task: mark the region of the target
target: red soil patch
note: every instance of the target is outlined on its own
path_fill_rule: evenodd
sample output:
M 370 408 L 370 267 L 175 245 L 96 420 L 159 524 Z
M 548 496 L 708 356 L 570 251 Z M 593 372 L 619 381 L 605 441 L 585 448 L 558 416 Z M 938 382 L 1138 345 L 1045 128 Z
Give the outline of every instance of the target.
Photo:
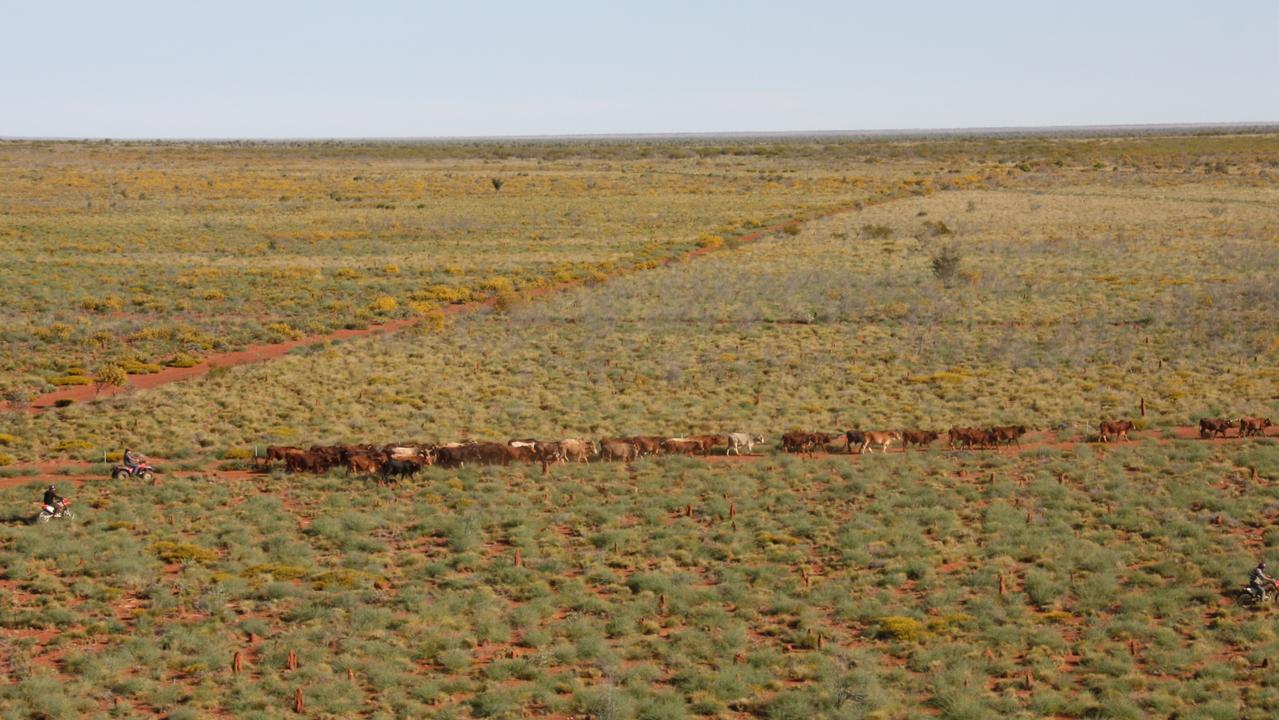
M 129 376 L 128 381 L 124 386 L 103 388 L 100 392 L 93 386 L 80 386 L 65 388 L 39 396 L 30 404 L 30 410 L 36 412 L 53 407 L 58 400 L 81 402 L 107 397 L 134 390 L 147 389 L 174 382 L 202 376 L 217 367 L 228 367 L 266 361 L 280 357 L 296 348 L 326 341 L 343 340 L 380 333 L 398 331 L 415 324 L 417 319 L 403 319 L 359 329 L 341 330 L 326 334 L 307 336 L 303 338 L 279 343 L 254 345 L 242 350 L 208 355 L 199 364 L 186 368 L 167 368 L 157 373 Z M 447 309 L 452 313 L 462 312 L 466 305 L 457 305 Z

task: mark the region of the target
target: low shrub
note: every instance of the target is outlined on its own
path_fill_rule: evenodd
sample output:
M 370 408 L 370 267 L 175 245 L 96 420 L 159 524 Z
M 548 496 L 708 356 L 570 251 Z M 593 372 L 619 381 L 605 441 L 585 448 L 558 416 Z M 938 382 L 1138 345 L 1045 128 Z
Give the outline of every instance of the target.
M 494 309 L 498 312 L 507 312 L 521 304 L 522 298 L 517 292 L 510 290 L 498 292 L 494 297 Z
M 905 642 L 913 642 L 924 637 L 927 631 L 923 623 L 913 618 L 904 616 L 886 616 L 879 618 L 875 631 L 876 636 L 885 639 L 892 639 Z
M 945 235 L 950 235 L 953 231 L 947 226 L 945 222 L 939 220 L 937 221 L 924 221 L 923 226 L 924 232 L 930 237 L 937 237 Z
M 194 544 L 170 541 L 158 541 L 152 545 L 152 549 L 156 556 L 169 563 L 188 562 L 200 564 L 210 564 L 218 560 L 218 553 Z
M 117 361 L 116 364 L 128 374 L 133 375 L 154 374 L 162 371 L 162 366 L 155 363 L 148 363 L 132 358 L 125 358 Z
M 79 386 L 91 385 L 94 379 L 85 375 L 66 375 L 48 379 L 48 383 L 56 387 Z
M 192 355 L 184 352 L 179 352 L 163 363 L 169 367 L 180 368 L 188 368 L 193 367 L 199 364 L 200 360 Z
M 269 338 L 273 341 L 295 340 L 304 337 L 304 333 L 285 322 L 277 322 L 266 325 L 266 329 L 269 334 Z
M 370 304 L 369 309 L 375 313 L 384 314 L 392 313 L 398 309 L 399 303 L 395 297 L 388 295 L 383 295 L 378 297 Z
M 960 274 L 960 269 L 962 257 L 957 248 L 952 244 L 944 247 L 930 258 L 930 263 L 933 274 L 945 284 L 949 286 Z
M 862 226 L 860 231 L 863 238 L 868 239 L 886 239 L 891 237 L 893 233 L 892 228 L 884 224 L 866 224 Z

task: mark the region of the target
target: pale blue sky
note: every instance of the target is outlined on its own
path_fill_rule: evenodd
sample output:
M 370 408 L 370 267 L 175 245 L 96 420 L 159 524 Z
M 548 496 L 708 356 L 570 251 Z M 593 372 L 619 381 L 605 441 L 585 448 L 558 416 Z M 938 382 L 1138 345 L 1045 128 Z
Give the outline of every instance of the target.
M 227 1 L 188 2 L 0 0 L 0 136 L 149 137 L 399 137 L 658 132 L 790 131 L 1203 122 L 1279 121 L 1279 2 L 1271 0 L 1130 1 L 823 2 L 818 0 L 589 2 Z

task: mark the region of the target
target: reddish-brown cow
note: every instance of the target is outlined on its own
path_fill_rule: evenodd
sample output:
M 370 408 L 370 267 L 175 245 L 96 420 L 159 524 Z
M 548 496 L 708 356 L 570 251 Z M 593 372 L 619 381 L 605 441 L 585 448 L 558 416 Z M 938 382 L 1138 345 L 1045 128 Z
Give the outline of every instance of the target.
M 1128 440 L 1128 432 L 1135 428 L 1133 422 L 1126 420 L 1118 421 L 1102 421 L 1099 425 L 1099 441 L 1104 443 L 1109 442 L 1111 438 L 1118 440 Z

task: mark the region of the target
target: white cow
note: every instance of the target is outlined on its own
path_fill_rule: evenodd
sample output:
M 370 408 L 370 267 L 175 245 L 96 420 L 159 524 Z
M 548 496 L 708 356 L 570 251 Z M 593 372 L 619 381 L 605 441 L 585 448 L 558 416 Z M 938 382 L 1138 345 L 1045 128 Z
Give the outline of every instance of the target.
M 730 433 L 728 436 L 730 444 L 726 454 L 732 454 L 735 450 L 739 456 L 743 447 L 748 454 L 752 453 L 754 444 L 762 444 L 764 440 L 763 436 L 744 433 Z

